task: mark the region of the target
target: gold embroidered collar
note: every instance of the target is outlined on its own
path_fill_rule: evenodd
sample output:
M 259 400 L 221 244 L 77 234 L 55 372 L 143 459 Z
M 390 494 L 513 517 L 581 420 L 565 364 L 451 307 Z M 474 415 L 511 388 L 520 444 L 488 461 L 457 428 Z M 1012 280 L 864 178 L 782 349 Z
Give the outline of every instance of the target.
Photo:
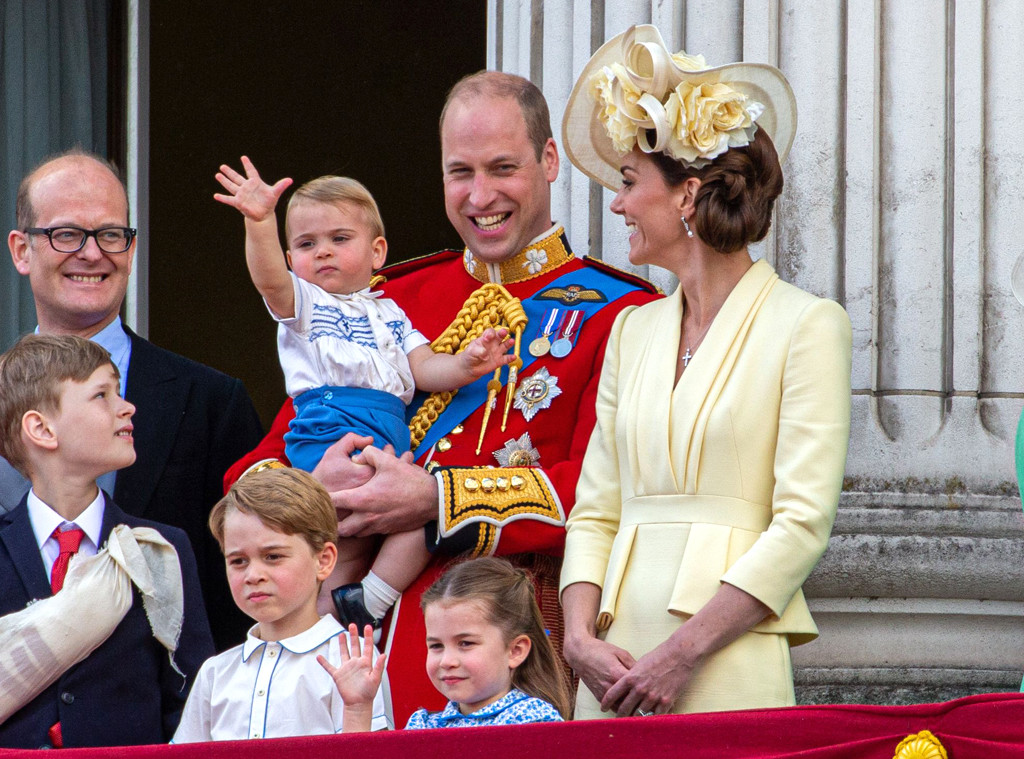
M 566 263 L 575 257 L 568 247 L 563 228 L 559 224 L 549 234 L 533 242 L 514 256 L 498 264 L 487 264 L 475 258 L 467 247 L 464 251 L 464 266 L 469 274 L 482 283 L 511 284 L 528 280 L 542 275 Z

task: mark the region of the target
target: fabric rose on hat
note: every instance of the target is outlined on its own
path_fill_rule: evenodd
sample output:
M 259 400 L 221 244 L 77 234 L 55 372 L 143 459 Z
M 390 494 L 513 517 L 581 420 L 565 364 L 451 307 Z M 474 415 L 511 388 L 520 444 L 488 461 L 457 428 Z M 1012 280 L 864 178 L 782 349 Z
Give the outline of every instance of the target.
M 624 67 L 620 64 L 614 64 L 609 67 L 604 67 L 593 75 L 590 81 L 590 94 L 600 108 L 599 117 L 605 126 L 609 137 L 615 150 L 622 154 L 630 152 L 636 143 L 637 126 L 636 121 L 646 119 L 646 114 L 636 103 L 643 93 L 633 86 Z
M 704 56 L 701 54 L 692 55 L 688 54 L 684 51 L 680 51 L 671 55 L 671 59 L 676 66 L 683 71 L 694 72 L 700 71 L 708 68 Z
M 749 144 L 757 128 L 754 122 L 764 112 L 764 106 L 729 84 L 718 80 L 720 73 L 709 70 L 703 55 L 690 55 L 682 51 L 670 55 L 660 44 L 634 42 L 632 34 L 627 32 L 622 41 L 622 62 L 609 62 L 591 75 L 588 83 L 589 93 L 596 106 L 595 115 L 604 128 L 613 149 L 621 155 L 630 152 L 637 144 L 645 152 L 663 151 L 675 159 L 696 167 L 703 166 L 729 149 Z
M 667 152 L 678 160 L 696 165 L 715 158 L 730 148 L 749 144 L 756 127 L 754 123 L 764 110 L 762 105 L 724 83 L 691 83 L 683 80 L 672 92 L 665 104 L 666 117 L 672 126 L 672 134 L 667 146 Z

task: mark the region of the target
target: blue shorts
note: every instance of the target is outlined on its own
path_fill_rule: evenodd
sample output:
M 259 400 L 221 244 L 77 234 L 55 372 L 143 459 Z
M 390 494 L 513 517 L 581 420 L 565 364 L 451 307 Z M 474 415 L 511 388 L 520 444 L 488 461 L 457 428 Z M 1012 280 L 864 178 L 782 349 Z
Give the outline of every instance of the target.
M 410 434 L 405 419 L 406 406 L 396 395 L 374 389 L 325 386 L 304 392 L 293 401 L 296 415 L 284 437 L 286 454 L 293 467 L 312 472 L 326 450 L 348 432 L 373 437 L 375 446 L 382 447 L 388 443 L 395 447 L 396 456 L 410 450 Z

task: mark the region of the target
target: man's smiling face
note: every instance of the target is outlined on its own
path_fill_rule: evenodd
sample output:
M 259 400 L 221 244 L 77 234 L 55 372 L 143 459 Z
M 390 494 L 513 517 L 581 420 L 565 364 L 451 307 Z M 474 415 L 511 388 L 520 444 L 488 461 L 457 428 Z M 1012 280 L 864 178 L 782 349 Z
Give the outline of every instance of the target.
M 71 254 L 55 251 L 44 234 L 29 235 L 18 229 L 9 235 L 9 245 L 15 266 L 20 274 L 29 276 L 41 331 L 90 337 L 114 320 L 126 293 L 135 247 L 123 253 L 109 254 L 99 249 L 94 238 L 88 238 L 82 250 Z M 70 226 L 89 229 L 128 225 L 126 195 L 120 182 L 105 166 L 86 156 L 65 156 L 39 169 L 29 191 L 34 219 L 31 226 L 43 228 Z
M 449 219 L 467 246 L 478 259 L 487 263 L 499 263 L 510 258 L 551 227 L 550 184 L 558 174 L 558 157 L 553 139 L 546 140 L 539 160 L 527 134 L 527 128 L 519 105 L 514 99 L 477 95 L 468 95 L 451 103 L 442 128 L 442 162 L 446 209 Z

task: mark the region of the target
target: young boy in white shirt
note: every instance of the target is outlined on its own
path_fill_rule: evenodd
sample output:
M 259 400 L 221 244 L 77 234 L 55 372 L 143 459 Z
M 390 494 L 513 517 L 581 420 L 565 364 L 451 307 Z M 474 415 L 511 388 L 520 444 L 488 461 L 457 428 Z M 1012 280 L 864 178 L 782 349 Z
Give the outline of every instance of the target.
M 245 216 L 247 264 L 253 281 L 279 326 L 278 347 L 288 393 L 297 413 L 285 438 L 285 453 L 292 466 L 312 472 L 328 447 L 349 432 L 372 438 L 377 447 L 392 446 L 397 456 L 411 449 L 404 411 L 416 389 L 430 392 L 455 390 L 513 361 L 506 330 L 488 329 L 458 354 L 434 353 L 398 305 L 370 290 L 373 271 L 382 266 L 388 253 L 383 224 L 375 199 L 363 185 L 348 177 L 327 176 L 312 180 L 296 190 L 289 201 L 285 223 L 288 251 L 280 249 L 275 206 L 292 179 L 283 179 L 271 186 L 262 180 L 249 158 L 242 156 L 244 176 L 225 164 L 215 176 L 227 193 L 213 196 Z M 387 535 L 362 585 L 347 585 L 335 591 L 335 603 L 342 622 L 377 627 L 388 609 L 430 561 L 423 530 Z M 378 541 L 373 538 L 347 538 L 338 544 L 339 558 L 330 587 L 359 580 Z
M 340 667 L 339 635 L 348 635 L 331 615 L 318 616 L 316 605 L 320 585 L 335 567 L 337 515 L 325 489 L 308 474 L 297 469 L 281 468 L 252 473 L 240 479 L 210 513 L 209 524 L 225 555 L 229 586 L 237 606 L 258 623 L 249 630 L 246 642 L 204 662 L 173 739 L 174 743 L 330 734 L 342 731 L 344 704 L 330 677 L 316 661 L 320 655 Z M 372 703 L 372 730 L 389 729 L 384 694 L 387 685 L 383 682 Z
M 119 395 L 119 374 L 107 351 L 94 342 L 71 335 L 27 335 L 0 358 L 0 453 L 31 481 L 31 490 L 12 511 L 0 517 L 0 614 L 8 625 L 17 617 L 22 625 L 2 641 L 4 652 L 15 663 L 12 671 L 0 667 L 5 698 L 18 688 L 22 697 L 4 706 L 17 709 L 5 719 L 0 713 L 0 748 L 18 748 L 107 746 L 162 743 L 172 736 L 193 680 L 203 660 L 214 652 L 193 554 L 183 530 L 127 515 L 97 486 L 97 476 L 131 465 L 135 459 L 132 418 L 136 408 Z M 118 561 L 104 546 L 118 541 Z M 144 567 L 122 553 L 126 544 Z M 87 577 L 77 571 L 85 566 L 99 569 Z M 154 599 L 163 613 L 151 619 Z M 133 584 L 141 567 L 141 591 Z

